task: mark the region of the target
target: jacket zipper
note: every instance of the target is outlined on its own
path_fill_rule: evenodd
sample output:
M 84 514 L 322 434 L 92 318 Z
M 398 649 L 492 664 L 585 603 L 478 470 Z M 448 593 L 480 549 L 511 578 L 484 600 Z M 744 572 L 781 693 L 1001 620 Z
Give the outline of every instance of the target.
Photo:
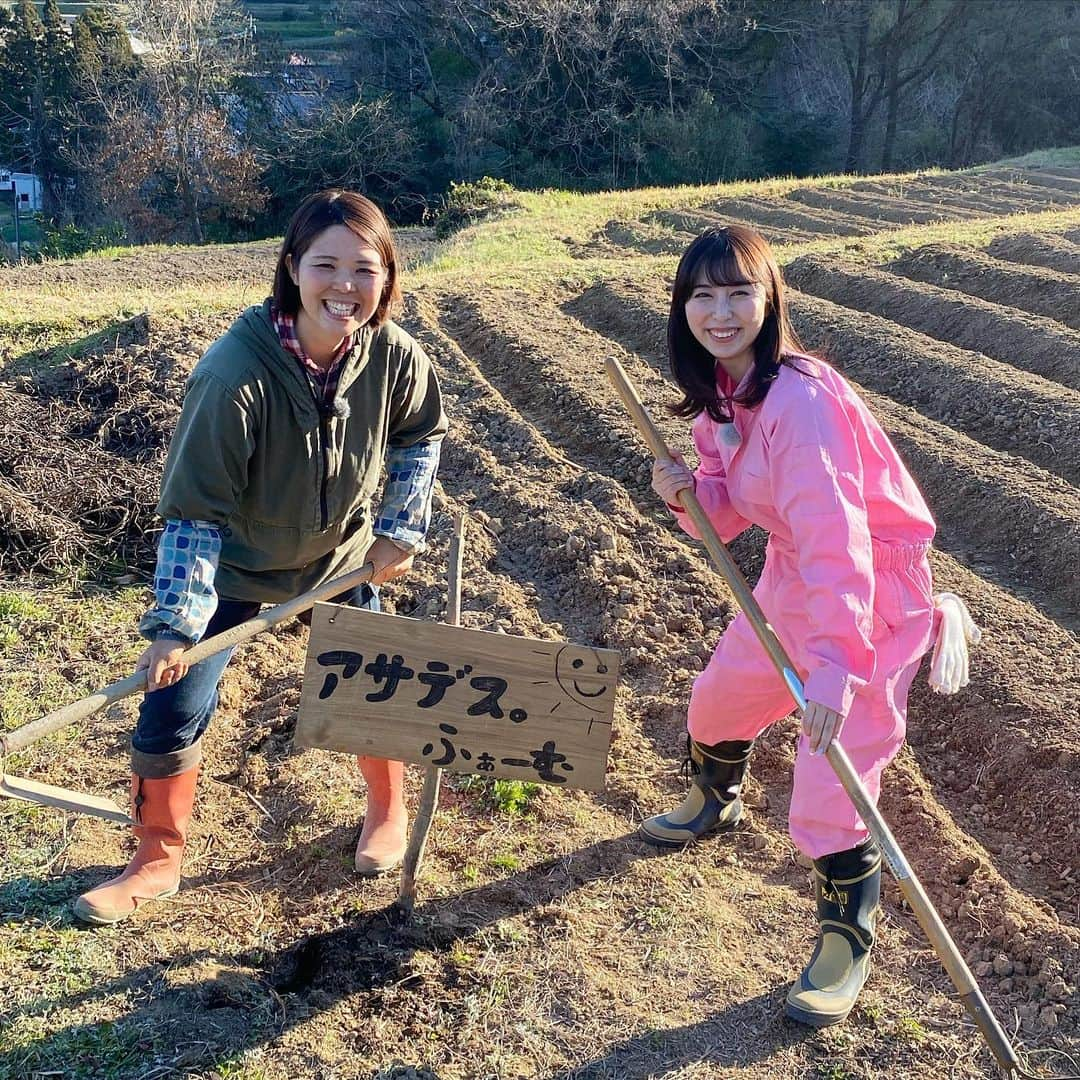
M 320 531 L 325 531 L 328 525 L 328 488 L 330 465 L 329 440 L 329 417 L 322 414 L 320 409 L 320 436 L 323 471 L 320 498 Z

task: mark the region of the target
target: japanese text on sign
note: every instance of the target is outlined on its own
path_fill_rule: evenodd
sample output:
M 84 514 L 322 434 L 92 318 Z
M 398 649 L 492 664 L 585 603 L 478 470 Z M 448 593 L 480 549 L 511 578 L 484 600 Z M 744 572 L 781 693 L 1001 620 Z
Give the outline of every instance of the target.
M 613 713 L 619 654 L 586 646 L 506 636 L 320 604 L 314 613 L 296 740 L 298 744 L 399 759 L 465 772 L 537 780 L 551 784 L 594 789 L 602 786 Z

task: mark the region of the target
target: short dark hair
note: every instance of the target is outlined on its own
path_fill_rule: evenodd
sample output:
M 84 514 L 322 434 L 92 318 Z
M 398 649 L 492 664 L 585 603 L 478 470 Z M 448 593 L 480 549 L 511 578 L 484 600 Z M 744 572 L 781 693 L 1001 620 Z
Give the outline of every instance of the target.
M 791 355 L 803 351 L 790 322 L 782 274 L 770 246 L 760 234 L 747 226 L 712 226 L 693 241 L 680 259 L 673 288 L 667 335 L 669 361 L 673 377 L 685 395 L 672 409 L 676 416 L 695 417 L 704 410 L 718 424 L 732 420 L 721 401 L 716 385 L 715 360 L 691 333 L 684 309 L 702 275 L 713 285 L 729 285 L 754 282 L 762 284 L 766 292 L 766 311 L 763 325 L 754 343 L 754 363 L 749 387 L 735 399 L 741 405 L 751 407 L 760 403 L 765 397 L 782 364 L 791 364 Z
M 376 329 L 386 322 L 401 303 L 401 292 L 397 269 L 397 254 L 389 224 L 381 210 L 372 201 L 357 193 L 335 189 L 328 189 L 307 197 L 294 212 L 283 241 L 275 272 L 272 299 L 279 311 L 295 316 L 301 305 L 300 292 L 289 271 L 287 261 L 290 257 L 295 270 L 306 251 L 323 231 L 336 225 L 344 225 L 378 252 L 388 275 L 379 304 L 368 325 Z

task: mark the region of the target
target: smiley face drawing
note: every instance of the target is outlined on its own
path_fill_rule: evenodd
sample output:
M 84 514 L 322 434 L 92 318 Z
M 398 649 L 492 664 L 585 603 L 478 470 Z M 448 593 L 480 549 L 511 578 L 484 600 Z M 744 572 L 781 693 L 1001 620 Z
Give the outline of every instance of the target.
M 555 656 L 555 677 L 561 689 L 578 704 L 593 712 L 603 712 L 607 711 L 602 703 L 605 695 L 609 692 L 610 686 L 597 678 L 608 675 L 608 667 L 595 650 L 580 645 L 565 645 Z

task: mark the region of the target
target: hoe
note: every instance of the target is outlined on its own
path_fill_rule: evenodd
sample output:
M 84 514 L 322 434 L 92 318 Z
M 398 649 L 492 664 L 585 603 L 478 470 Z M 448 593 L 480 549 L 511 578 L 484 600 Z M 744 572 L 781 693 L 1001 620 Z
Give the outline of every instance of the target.
M 146 688 L 146 672 L 141 670 L 107 686 L 94 694 L 56 710 L 28 724 L 0 736 L 0 795 L 103 818 L 125 824 L 133 824 L 128 814 L 111 800 L 6 774 L 4 766 L 7 757 L 70 725 L 93 716 L 109 705 Z M 183 655 L 191 666 L 308 610 L 317 602 L 329 599 L 369 581 L 374 571 L 373 565 L 369 563 L 356 571 L 325 583 L 287 602 L 269 609 L 228 631 L 195 645 Z
M 867 793 L 842 746 L 834 738 L 825 755 L 880 849 L 904 896 L 959 993 L 961 1001 L 978 1028 L 1008 1080 L 1037 1080 L 1037 1074 L 1027 1071 L 993 1013 L 967 965 L 885 821 Z M 739 570 L 692 491 L 683 490 L 678 498 L 700 533 L 706 549 L 731 590 L 800 710 L 807 708 L 802 684 L 790 660 Z M 662 436 L 618 360 L 609 356 L 606 361 L 608 374 L 634 422 L 656 459 L 666 461 L 673 460 Z M 1053 1080 L 1080 1080 L 1080 1074 L 1066 1074 Z

